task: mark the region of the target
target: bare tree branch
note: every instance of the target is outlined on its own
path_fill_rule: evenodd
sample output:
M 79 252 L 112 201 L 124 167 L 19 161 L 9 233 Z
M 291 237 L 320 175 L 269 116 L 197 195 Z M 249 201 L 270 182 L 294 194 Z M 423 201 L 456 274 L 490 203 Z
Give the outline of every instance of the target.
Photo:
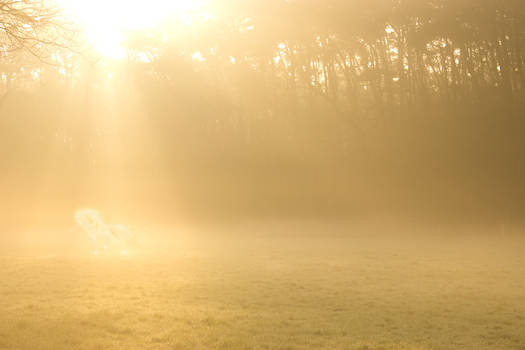
M 24 52 L 41 62 L 49 64 L 57 64 L 51 60 L 52 55 L 58 50 L 66 50 L 76 52 L 80 52 L 77 36 L 77 31 L 73 24 L 62 16 L 60 9 L 44 0 L 0 0 L 0 45 L 3 56 L 7 55 L 11 55 L 18 52 Z

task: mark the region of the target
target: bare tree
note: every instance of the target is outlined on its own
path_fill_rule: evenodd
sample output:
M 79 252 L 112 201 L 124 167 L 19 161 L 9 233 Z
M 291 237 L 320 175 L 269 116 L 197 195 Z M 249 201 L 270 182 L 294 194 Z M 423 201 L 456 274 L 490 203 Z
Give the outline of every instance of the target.
M 3 57 L 15 52 L 26 52 L 40 60 L 47 60 L 57 48 L 66 48 L 70 49 L 74 42 L 74 38 L 75 32 L 71 24 L 62 15 L 60 9 L 44 0 L 0 0 L 0 49 Z
M 44 65 L 62 67 L 64 63 L 60 57 L 64 57 L 66 52 L 78 51 L 80 41 L 76 39 L 77 31 L 72 22 L 66 19 L 62 14 L 60 8 L 46 0 L 0 0 L 0 103 L 4 100 L 8 93 L 13 88 L 13 81 L 23 79 L 24 74 Z

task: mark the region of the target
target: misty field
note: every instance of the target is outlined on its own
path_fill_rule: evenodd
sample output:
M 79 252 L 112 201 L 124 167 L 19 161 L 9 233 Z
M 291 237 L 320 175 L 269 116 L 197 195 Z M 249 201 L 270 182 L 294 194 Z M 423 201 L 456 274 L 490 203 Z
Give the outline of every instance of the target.
M 127 257 L 93 257 L 69 254 L 41 257 L 5 257 L 0 259 L 0 349 L 283 349 L 525 349 L 525 273 L 524 240 L 509 237 L 481 238 L 471 235 L 460 238 L 426 238 L 422 236 L 397 234 L 396 239 L 373 235 L 305 235 L 300 232 L 244 235 L 237 232 L 210 237 L 159 239 L 159 249 Z

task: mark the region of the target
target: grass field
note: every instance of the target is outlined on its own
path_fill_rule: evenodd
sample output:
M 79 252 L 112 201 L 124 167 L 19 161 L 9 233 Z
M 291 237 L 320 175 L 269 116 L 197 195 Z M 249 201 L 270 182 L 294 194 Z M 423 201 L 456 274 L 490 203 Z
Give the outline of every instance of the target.
M 306 235 L 265 234 L 241 235 L 237 232 L 220 238 L 200 237 L 161 242 L 165 249 L 126 257 L 95 257 L 67 254 L 43 257 L 0 257 L 0 349 L 41 350 L 80 349 L 350 349 L 525 349 L 525 245 L 522 240 L 511 238 L 425 238 L 407 235 L 396 240 L 364 235 Z

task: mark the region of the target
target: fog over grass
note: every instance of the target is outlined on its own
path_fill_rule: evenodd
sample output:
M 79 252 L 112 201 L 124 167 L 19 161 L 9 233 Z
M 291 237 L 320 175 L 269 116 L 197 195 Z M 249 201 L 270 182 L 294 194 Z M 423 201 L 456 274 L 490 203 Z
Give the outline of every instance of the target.
M 170 232 L 170 240 L 165 236 L 160 248 L 149 245 L 150 253 L 124 257 L 92 257 L 88 255 L 21 258 L 5 257 L 0 260 L 0 346 L 7 349 L 315 349 L 321 348 L 344 349 L 519 349 L 524 344 L 525 310 L 522 300 L 525 295 L 523 239 L 515 237 L 492 238 L 471 236 L 441 238 L 406 231 L 393 240 L 390 233 L 377 234 L 356 230 L 348 232 L 340 227 L 295 224 L 286 225 L 229 227 L 220 231 L 179 229 Z
M 525 2 L 521 0 L 337 0 L 83 1 L 0 0 L 0 350 L 223 349 L 297 350 L 308 349 L 402 350 L 479 349 L 525 350 L 525 32 Z

